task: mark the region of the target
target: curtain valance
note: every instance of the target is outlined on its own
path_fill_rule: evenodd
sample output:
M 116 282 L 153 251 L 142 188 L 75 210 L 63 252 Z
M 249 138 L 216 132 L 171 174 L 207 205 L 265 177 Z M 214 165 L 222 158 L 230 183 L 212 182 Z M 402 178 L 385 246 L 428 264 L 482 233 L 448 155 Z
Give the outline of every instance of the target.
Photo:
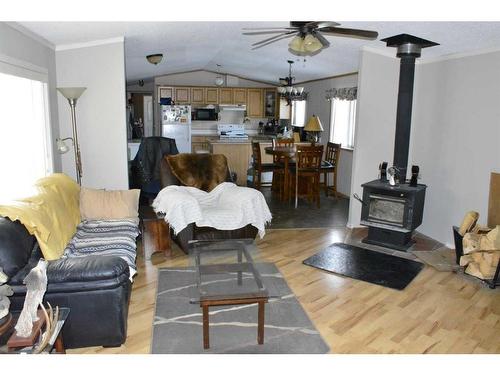
M 348 101 L 355 100 L 356 100 L 357 96 L 357 87 L 350 87 L 346 88 L 334 88 L 326 90 L 326 91 L 325 95 L 327 100 L 330 101 L 333 99 L 350 100 Z

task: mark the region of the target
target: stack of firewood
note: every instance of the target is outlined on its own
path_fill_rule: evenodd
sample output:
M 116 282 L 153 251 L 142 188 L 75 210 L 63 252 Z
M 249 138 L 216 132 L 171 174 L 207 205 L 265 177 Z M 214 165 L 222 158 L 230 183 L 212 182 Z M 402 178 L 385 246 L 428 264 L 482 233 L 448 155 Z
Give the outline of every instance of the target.
M 466 216 L 459 230 L 460 234 L 463 235 L 463 251 L 464 255 L 460 258 L 460 265 L 466 267 L 464 272 L 476 277 L 487 280 L 493 279 L 495 272 L 500 260 L 500 225 L 497 225 L 494 229 L 478 226 L 477 221 L 480 215 L 476 212 L 469 212 Z

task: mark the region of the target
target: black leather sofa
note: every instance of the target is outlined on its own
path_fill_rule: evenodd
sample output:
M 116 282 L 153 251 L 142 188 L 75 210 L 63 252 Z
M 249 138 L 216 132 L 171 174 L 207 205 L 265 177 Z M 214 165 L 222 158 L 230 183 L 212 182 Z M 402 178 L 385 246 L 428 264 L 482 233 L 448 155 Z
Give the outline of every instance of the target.
M 129 279 L 129 268 L 126 262 L 119 257 L 91 256 L 76 258 L 64 258 L 49 262 L 47 270 L 48 284 L 44 300 L 50 302 L 52 306 L 70 307 L 70 314 L 63 328 L 63 338 L 66 349 L 91 346 L 119 346 L 126 341 L 128 308 L 131 291 L 131 283 Z M 30 235 L 21 223 L 0 216 L 0 266 L 9 278 L 8 284 L 12 286 L 14 293 L 11 299 L 11 311 L 22 310 L 26 292 L 23 280 L 32 268 L 36 265 L 42 254 L 34 236 Z
M 221 230 L 210 227 L 198 227 L 196 224 L 192 223 L 175 235 L 171 234 L 173 239 L 186 254 L 189 252 L 189 242 L 193 240 L 210 240 L 233 239 L 249 239 L 254 240 L 258 233 L 258 229 L 255 227 L 249 224 L 241 228 L 233 230 Z M 163 188 L 170 185 L 183 185 L 173 173 L 167 160 L 167 156 L 161 160 L 160 167 L 160 175 L 161 187 Z M 229 168 L 227 166 L 226 182 L 234 182 Z M 200 158 L 205 157 L 201 153 Z

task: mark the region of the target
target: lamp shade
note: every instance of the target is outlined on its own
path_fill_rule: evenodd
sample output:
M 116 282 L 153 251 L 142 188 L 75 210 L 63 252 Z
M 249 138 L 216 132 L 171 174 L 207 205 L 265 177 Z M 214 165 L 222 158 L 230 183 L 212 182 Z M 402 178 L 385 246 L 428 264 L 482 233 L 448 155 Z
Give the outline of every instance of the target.
M 304 39 L 304 49 L 309 52 L 315 52 L 323 48 L 323 46 L 319 40 L 313 35 L 311 34 L 307 34 Z
M 300 53 L 301 52 L 305 52 L 304 45 L 304 38 L 303 38 L 299 35 L 297 35 L 291 40 L 288 46 L 292 50 Z
M 58 152 L 62 154 L 66 153 L 69 151 L 69 147 L 65 144 L 63 140 L 58 138 L 57 140 L 56 138 L 57 148 Z
M 316 132 L 322 132 L 323 130 L 323 128 L 320 120 L 318 116 L 312 115 L 314 116 L 310 117 L 304 129 L 305 131 Z
M 78 99 L 83 93 L 86 89 L 85 87 L 60 87 L 56 89 L 66 98 L 69 99 Z

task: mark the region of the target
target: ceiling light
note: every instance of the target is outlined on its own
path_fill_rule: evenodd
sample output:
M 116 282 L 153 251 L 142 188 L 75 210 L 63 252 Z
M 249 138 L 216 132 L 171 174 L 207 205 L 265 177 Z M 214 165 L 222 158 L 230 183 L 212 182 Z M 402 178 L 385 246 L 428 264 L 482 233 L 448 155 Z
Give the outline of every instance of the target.
M 287 102 L 288 106 L 292 101 L 297 100 L 305 100 L 308 94 L 304 92 L 304 87 L 297 87 L 293 86 L 294 77 L 292 77 L 292 64 L 295 63 L 291 60 L 288 60 L 289 66 L 289 73 L 288 77 L 280 78 L 279 81 L 282 86 L 278 87 L 277 90 L 281 98 L 284 98 Z
M 323 46 L 321 42 L 312 34 L 307 34 L 304 39 L 304 49 L 308 52 L 314 53 L 314 52 L 318 51 L 323 48 Z
M 304 48 L 304 39 L 302 36 L 298 35 L 292 39 L 288 45 L 291 50 L 301 53 L 306 52 L 306 51 Z
M 163 58 L 163 54 L 154 54 L 146 56 L 146 57 L 149 63 L 156 65 L 160 63 L 161 62 Z

